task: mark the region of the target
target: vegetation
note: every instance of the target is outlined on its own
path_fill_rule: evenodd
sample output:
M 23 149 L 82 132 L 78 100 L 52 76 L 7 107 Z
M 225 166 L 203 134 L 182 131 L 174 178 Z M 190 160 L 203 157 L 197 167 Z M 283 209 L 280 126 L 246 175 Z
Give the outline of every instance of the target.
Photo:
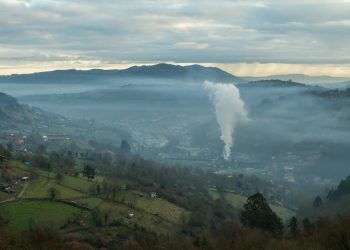
M 95 169 L 87 165 L 86 167 L 85 165 L 83 172 L 83 176 L 86 176 L 88 180 L 92 180 L 95 176 Z
M 6 156 L 11 158 L 6 171 L 13 176 L 30 175 L 30 179 L 21 199 L 14 200 L 0 204 L 0 229 L 2 233 L 1 244 L 7 247 L 14 238 L 19 246 L 25 242 L 35 247 L 37 243 L 26 237 L 40 237 L 40 244 L 52 247 L 70 248 L 74 245 L 85 249 L 92 248 L 149 249 L 255 249 L 258 245 L 260 249 L 329 249 L 320 244 L 325 238 L 342 249 L 346 249 L 348 239 L 341 235 L 349 229 L 343 227 L 350 219 L 345 216 L 333 219 L 309 217 L 291 217 L 293 213 L 272 201 L 268 201 L 262 193 L 258 192 L 246 198 L 245 194 L 253 191 L 253 182 L 255 188 L 265 189 L 265 182 L 240 175 L 233 175 L 229 178 L 200 170 L 177 167 L 172 168 L 137 157 L 109 156 L 102 152 L 89 152 L 88 159 L 77 159 L 73 155 L 62 162 L 60 154 L 43 152 L 27 156 L 20 154 Z M 334 192 L 342 193 L 337 200 L 347 195 L 345 179 Z M 311 205 L 317 210 L 325 206 L 321 197 L 317 197 Z M 68 165 L 63 172 L 58 161 Z M 323 235 L 331 229 L 332 238 Z M 24 158 L 31 162 L 29 166 L 22 163 Z M 280 214 L 284 215 L 285 226 L 284 228 Z M 152 192 L 157 194 L 157 199 L 150 196 Z M 344 241 L 335 243 L 335 239 Z M 331 246 L 325 241 L 326 246 Z
M 30 182 L 30 183 L 27 189 L 24 194 L 25 199 L 26 198 L 47 198 L 51 197 L 52 192 L 50 191 L 55 190 L 55 193 L 60 195 L 60 198 L 65 199 L 69 199 L 77 197 L 83 196 L 84 194 L 78 191 L 68 188 L 57 183 L 54 179 L 50 179 L 43 177 L 38 177 L 38 178 Z
M 283 231 L 283 225 L 281 220 L 272 210 L 264 197 L 259 193 L 257 193 L 247 199 L 247 203 L 244 205 L 244 209 L 241 213 L 241 218 L 242 224 L 251 228 L 256 228 L 263 229 L 269 231 L 275 235 L 282 235 Z
M 348 177 L 340 182 L 336 190 L 333 190 L 329 191 L 327 198 L 331 200 L 335 200 L 341 197 L 341 196 L 348 195 L 350 194 L 350 176 L 348 176 Z
M 21 201 L 17 201 L 0 204 L 0 210 L 1 216 L 7 219 L 8 221 L 6 228 L 17 231 L 30 229 L 31 228 L 37 227 L 53 229 L 58 229 L 62 227 L 69 219 L 72 219 L 78 216 L 88 226 L 91 222 L 91 217 L 90 213 L 69 205 L 60 202 L 50 201 L 38 201 L 25 200 Z

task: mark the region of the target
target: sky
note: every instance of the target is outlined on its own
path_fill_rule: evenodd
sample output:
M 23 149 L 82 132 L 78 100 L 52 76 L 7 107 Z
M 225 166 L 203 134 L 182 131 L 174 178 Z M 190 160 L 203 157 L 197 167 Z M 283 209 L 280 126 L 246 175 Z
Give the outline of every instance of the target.
M 238 76 L 260 76 L 276 74 L 302 73 L 312 75 L 325 75 L 350 77 L 350 0 L 236 0 L 97 0 L 0 0 L 0 74 L 25 73 L 57 69 L 124 68 L 134 65 L 151 64 L 162 62 L 174 63 L 184 65 L 195 63 L 219 67 Z

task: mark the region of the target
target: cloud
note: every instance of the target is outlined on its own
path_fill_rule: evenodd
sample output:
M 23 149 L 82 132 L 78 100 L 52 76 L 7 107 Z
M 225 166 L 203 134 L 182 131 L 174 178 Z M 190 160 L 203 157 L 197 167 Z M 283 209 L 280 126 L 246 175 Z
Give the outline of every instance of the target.
M 209 44 L 207 43 L 188 42 L 180 42 L 173 45 L 177 48 L 182 49 L 186 49 L 190 50 L 192 49 L 197 50 L 201 50 L 205 49 L 209 47 Z
M 271 0 L 264 1 L 254 0 L 237 1 L 221 0 L 216 1 L 202 0 L 166 0 L 162 1 L 150 0 L 123 0 L 119 1 L 65 0 L 58 1 L 40 0 L 0 0 L 0 46 L 1 50 L 0 65 L 12 68 L 19 64 L 26 65 L 37 65 L 44 61 L 48 65 L 63 61 L 71 61 L 71 66 L 76 61 L 99 62 L 103 65 L 116 64 L 123 61 L 132 62 L 145 62 L 174 61 L 180 63 L 273 63 L 296 64 L 344 64 L 350 62 L 350 35 L 348 31 L 350 24 L 350 1 L 340 0 L 326 0 L 321 2 L 317 0 L 287 0 L 283 1 Z

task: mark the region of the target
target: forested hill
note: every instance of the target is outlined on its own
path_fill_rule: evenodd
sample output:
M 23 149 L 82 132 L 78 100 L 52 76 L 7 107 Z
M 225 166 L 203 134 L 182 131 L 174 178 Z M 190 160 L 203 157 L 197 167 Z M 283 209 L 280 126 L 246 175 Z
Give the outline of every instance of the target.
M 158 65 L 144 66 L 135 66 L 121 70 L 105 70 L 97 69 L 82 71 L 84 70 L 60 70 L 36 73 L 4 76 L 0 76 L 0 83 L 78 83 L 87 83 L 97 81 L 104 81 L 120 79 L 130 79 L 134 78 L 141 79 L 147 78 L 152 79 L 167 79 L 178 80 L 197 81 L 202 82 L 207 80 L 211 81 L 229 83 L 238 83 L 245 82 L 245 80 L 228 73 L 218 68 L 212 67 L 206 67 L 198 65 L 183 66 L 168 64 L 156 64 Z
M 17 100 L 13 97 L 6 94 L 0 92 L 0 128 L 5 129 L 3 128 L 17 127 L 23 125 L 27 126 L 33 124 L 37 124 L 38 122 L 47 120 L 48 114 L 36 108 L 32 108 L 26 105 L 19 104 Z
M 16 99 L 15 98 L 4 93 L 1 93 L 0 91 L 0 106 L 1 110 L 3 108 L 10 108 L 15 107 L 19 105 Z
M 307 85 L 289 80 L 287 81 L 276 79 L 271 79 L 269 80 L 261 80 L 249 82 L 248 84 L 241 84 L 238 86 L 243 87 L 278 87 L 282 88 L 287 87 L 311 87 Z

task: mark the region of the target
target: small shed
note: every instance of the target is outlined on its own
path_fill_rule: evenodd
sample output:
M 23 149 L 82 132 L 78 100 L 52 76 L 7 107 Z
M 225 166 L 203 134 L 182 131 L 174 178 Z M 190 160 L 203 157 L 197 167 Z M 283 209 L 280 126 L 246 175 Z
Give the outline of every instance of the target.
M 135 216 L 134 215 L 133 213 L 129 213 L 127 217 L 130 219 L 131 219 Z
M 154 199 L 157 198 L 157 193 L 155 192 L 151 192 L 150 195 L 150 197 Z

